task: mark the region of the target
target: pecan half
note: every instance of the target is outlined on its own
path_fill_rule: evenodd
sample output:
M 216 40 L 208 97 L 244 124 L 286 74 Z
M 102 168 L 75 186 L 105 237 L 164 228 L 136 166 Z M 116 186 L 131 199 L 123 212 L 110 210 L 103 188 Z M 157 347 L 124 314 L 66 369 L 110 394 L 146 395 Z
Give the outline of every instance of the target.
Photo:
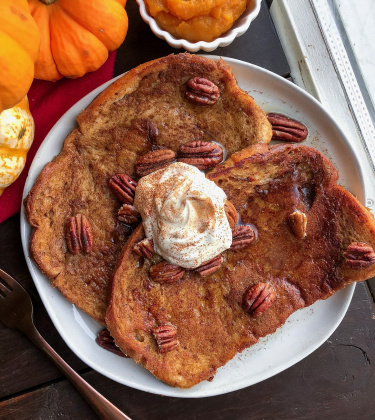
M 151 151 L 142 156 L 138 157 L 135 167 L 137 175 L 140 177 L 147 175 L 155 171 L 166 167 L 175 161 L 175 152 L 169 149 L 159 149 L 157 150 Z
M 124 357 L 129 357 L 129 356 L 123 353 L 120 349 L 115 343 L 113 338 L 110 334 L 109 329 L 105 328 L 98 333 L 96 340 L 97 344 L 103 348 L 119 356 Z
M 220 255 L 217 256 L 205 262 L 201 265 L 193 270 L 194 271 L 198 272 L 202 277 L 205 277 L 213 273 L 218 270 L 221 266 L 223 259 L 224 258 Z
M 238 214 L 236 209 L 232 203 L 228 200 L 225 203 L 224 208 L 230 227 L 233 230 L 238 221 Z
M 342 254 L 346 260 L 344 265 L 350 268 L 357 269 L 367 268 L 375 263 L 375 253 L 373 248 L 369 245 L 365 243 L 359 242 L 353 242 L 348 246 L 347 251 Z
M 134 127 L 142 134 L 146 134 L 147 138 L 151 143 L 155 143 L 158 135 L 158 129 L 154 122 L 151 120 L 147 118 L 140 118 L 134 122 Z
M 119 173 L 112 177 L 109 181 L 109 185 L 112 190 L 118 199 L 123 203 L 129 204 L 133 204 L 134 200 L 135 192 L 137 186 L 137 182 L 127 174 L 123 174 Z
M 78 214 L 69 219 L 68 225 L 66 233 L 66 241 L 68 249 L 74 254 L 78 254 L 80 250 L 87 253 L 92 251 L 93 245 L 93 233 L 91 225 L 87 218 L 82 214 Z
M 136 223 L 141 219 L 141 215 L 140 214 L 133 205 L 127 204 L 123 204 L 123 206 L 119 209 L 118 214 L 118 220 L 127 224 L 132 224 Z
M 170 263 L 166 261 L 161 262 L 154 265 L 150 268 L 149 276 L 153 280 L 160 283 L 172 283 L 176 282 L 181 279 L 185 272 L 185 269 L 179 266 Z
M 172 325 L 168 324 L 166 325 L 162 325 L 158 327 L 153 330 L 153 334 L 155 338 L 160 351 L 161 352 L 167 352 L 172 350 L 176 348 L 178 344 L 177 335 L 177 328 Z
M 272 126 L 272 131 L 273 133 L 272 140 L 279 140 L 289 142 L 295 142 L 299 143 L 306 139 L 308 131 L 306 126 L 300 122 L 281 114 L 273 113 L 269 113 L 267 117 Z
M 214 105 L 218 100 L 220 96 L 220 92 L 218 87 L 211 81 L 205 78 L 199 77 L 192 77 L 187 83 L 186 93 L 185 93 L 188 100 L 197 105 Z
M 145 239 L 137 243 L 133 248 L 133 252 L 134 252 L 139 255 L 149 259 L 154 255 L 154 244 L 153 239 L 145 238 Z
M 247 225 L 236 225 L 232 231 L 232 243 L 230 249 L 232 249 L 236 250 L 244 248 L 248 246 L 254 241 L 255 237 L 255 233 L 253 229 L 249 226 Z
M 255 318 L 259 317 L 263 314 L 270 308 L 274 301 L 276 297 L 275 289 L 271 285 L 267 283 L 260 282 L 253 286 L 245 293 L 243 301 L 243 306 L 246 311 Z
M 215 143 L 211 142 L 197 141 L 191 141 L 181 146 L 179 152 L 177 161 L 192 165 L 203 171 L 213 167 L 222 161 L 223 155 L 223 151 L 221 147 Z
M 306 214 L 298 210 L 296 210 L 288 216 L 288 219 L 291 230 L 295 237 L 299 239 L 302 239 L 306 237 L 307 223 L 307 218 Z

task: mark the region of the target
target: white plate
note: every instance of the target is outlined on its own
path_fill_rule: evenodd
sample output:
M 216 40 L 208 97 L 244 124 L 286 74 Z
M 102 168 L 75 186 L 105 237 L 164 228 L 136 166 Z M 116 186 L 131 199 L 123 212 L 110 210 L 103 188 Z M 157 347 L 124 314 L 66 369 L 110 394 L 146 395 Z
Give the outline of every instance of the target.
M 96 334 L 102 327 L 64 298 L 57 289 L 53 289 L 47 279 L 29 257 L 28 245 L 31 229 L 21 211 L 21 231 L 23 247 L 29 269 L 42 300 L 55 326 L 72 351 L 88 365 L 102 374 L 118 382 L 134 388 L 166 396 L 185 397 L 204 397 L 217 395 L 240 389 L 266 379 L 295 364 L 319 347 L 335 330 L 347 311 L 355 285 L 345 288 L 327 300 L 317 302 L 310 307 L 298 311 L 289 318 L 284 326 L 274 334 L 260 340 L 258 344 L 238 355 L 225 366 L 219 369 L 212 382 L 204 382 L 188 390 L 183 390 L 169 387 L 154 377 L 146 370 L 131 359 L 123 359 L 99 347 L 95 342 Z M 315 147 L 332 160 L 340 173 L 340 182 L 363 202 L 364 198 L 363 180 L 358 160 L 348 141 L 337 125 L 316 100 L 290 82 L 264 69 L 234 59 L 224 59 L 231 65 L 240 86 L 254 97 L 258 105 L 268 112 L 274 111 L 284 113 L 305 123 L 309 130 L 309 137 L 305 144 Z M 86 96 L 65 113 L 52 129 L 40 147 L 31 166 L 24 190 L 25 197 L 45 164 L 60 152 L 65 138 L 76 124 L 75 116 L 83 109 L 103 90 L 114 81 L 109 81 Z

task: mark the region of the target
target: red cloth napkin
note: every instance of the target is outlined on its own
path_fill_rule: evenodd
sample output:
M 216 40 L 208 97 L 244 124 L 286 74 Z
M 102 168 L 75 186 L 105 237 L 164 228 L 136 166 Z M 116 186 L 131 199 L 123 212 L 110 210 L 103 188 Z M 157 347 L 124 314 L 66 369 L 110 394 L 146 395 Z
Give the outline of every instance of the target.
M 70 79 L 64 78 L 56 82 L 50 82 L 38 80 L 34 81 L 28 93 L 28 97 L 30 105 L 30 109 L 35 122 L 35 137 L 31 148 L 28 153 L 25 167 L 19 177 L 12 185 L 5 189 L 4 193 L 0 197 L 0 223 L 16 213 L 20 211 L 22 198 L 23 189 L 30 165 L 40 145 L 53 126 L 65 112 L 79 100 L 94 89 L 112 78 L 116 52 L 112 52 L 103 66 L 95 72 L 89 73 L 82 77 L 75 79 Z

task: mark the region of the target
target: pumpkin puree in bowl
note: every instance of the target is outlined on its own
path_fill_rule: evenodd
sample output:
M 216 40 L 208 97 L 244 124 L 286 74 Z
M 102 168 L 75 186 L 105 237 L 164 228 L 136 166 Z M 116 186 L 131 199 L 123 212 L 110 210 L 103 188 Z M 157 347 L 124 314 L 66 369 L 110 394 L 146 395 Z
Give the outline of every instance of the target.
M 160 27 L 168 32 L 176 38 L 182 38 L 191 42 L 204 41 L 210 42 L 231 28 L 236 20 L 242 15 L 251 0 L 208 0 L 204 1 L 200 0 L 146 0 L 146 5 L 150 14 L 152 15 Z

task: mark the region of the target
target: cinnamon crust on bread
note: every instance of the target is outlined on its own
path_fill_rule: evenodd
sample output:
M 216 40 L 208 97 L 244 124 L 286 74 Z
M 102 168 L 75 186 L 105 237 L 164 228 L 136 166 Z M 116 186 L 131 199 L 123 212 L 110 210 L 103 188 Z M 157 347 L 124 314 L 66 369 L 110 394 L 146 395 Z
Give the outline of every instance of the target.
M 158 378 L 172 386 L 188 388 L 212 377 L 218 368 L 263 337 L 276 331 L 294 311 L 312 305 L 317 299 L 325 299 L 350 283 L 367 279 L 375 275 L 375 221 L 370 212 L 360 204 L 358 200 L 337 184 L 338 174 L 331 162 L 315 149 L 298 145 L 256 146 L 235 155 L 226 163 L 216 168 L 206 176 L 222 188 L 239 213 L 241 222 L 253 226 L 258 237 L 249 247 L 239 250 L 228 250 L 223 253 L 224 261 L 221 268 L 210 276 L 203 278 L 196 272 L 188 271 L 177 283 L 161 284 L 150 280 L 148 273 L 157 258 L 145 259 L 132 251 L 133 246 L 144 237 L 143 227 L 138 227 L 127 243 L 119 259 L 113 278 L 111 298 L 106 317 L 107 326 L 119 347 Z M 275 289 L 276 299 L 264 314 L 255 318 L 244 310 L 243 301 L 246 291 L 260 282 L 266 283 Z M 161 352 L 153 335 L 153 330 L 161 325 L 171 325 L 177 328 L 178 346 L 169 352 Z M 289 216 L 296 211 L 304 213 L 307 219 L 305 237 L 294 235 Z M 364 243 L 368 253 L 356 252 Z M 353 243 L 355 249 L 348 252 Z
M 120 203 L 108 186 L 109 179 L 119 172 L 135 177 L 134 167 L 137 157 L 158 146 L 177 150 L 183 144 L 191 140 L 216 141 L 225 147 L 229 154 L 255 143 L 269 143 L 272 135 L 271 127 L 263 111 L 257 106 L 252 98 L 238 87 L 230 67 L 223 60 L 217 61 L 188 54 L 180 54 L 166 57 L 146 63 L 134 69 L 116 81 L 96 98 L 89 107 L 77 116 L 78 127 L 66 138 L 62 152 L 43 169 L 25 202 L 27 218 L 34 229 L 30 241 L 30 254 L 54 287 L 58 287 L 65 297 L 98 321 L 104 323 L 108 285 L 119 254 L 133 229 L 117 220 L 117 213 Z M 93 233 L 93 248 L 91 252 L 74 254 L 68 251 L 65 238 L 67 220 L 77 214 L 84 214 L 91 225 Z M 186 82 L 196 76 L 207 78 L 220 88 L 220 98 L 213 106 L 198 106 L 185 98 Z M 158 128 L 158 136 L 151 135 L 145 128 L 145 121 L 150 121 Z

